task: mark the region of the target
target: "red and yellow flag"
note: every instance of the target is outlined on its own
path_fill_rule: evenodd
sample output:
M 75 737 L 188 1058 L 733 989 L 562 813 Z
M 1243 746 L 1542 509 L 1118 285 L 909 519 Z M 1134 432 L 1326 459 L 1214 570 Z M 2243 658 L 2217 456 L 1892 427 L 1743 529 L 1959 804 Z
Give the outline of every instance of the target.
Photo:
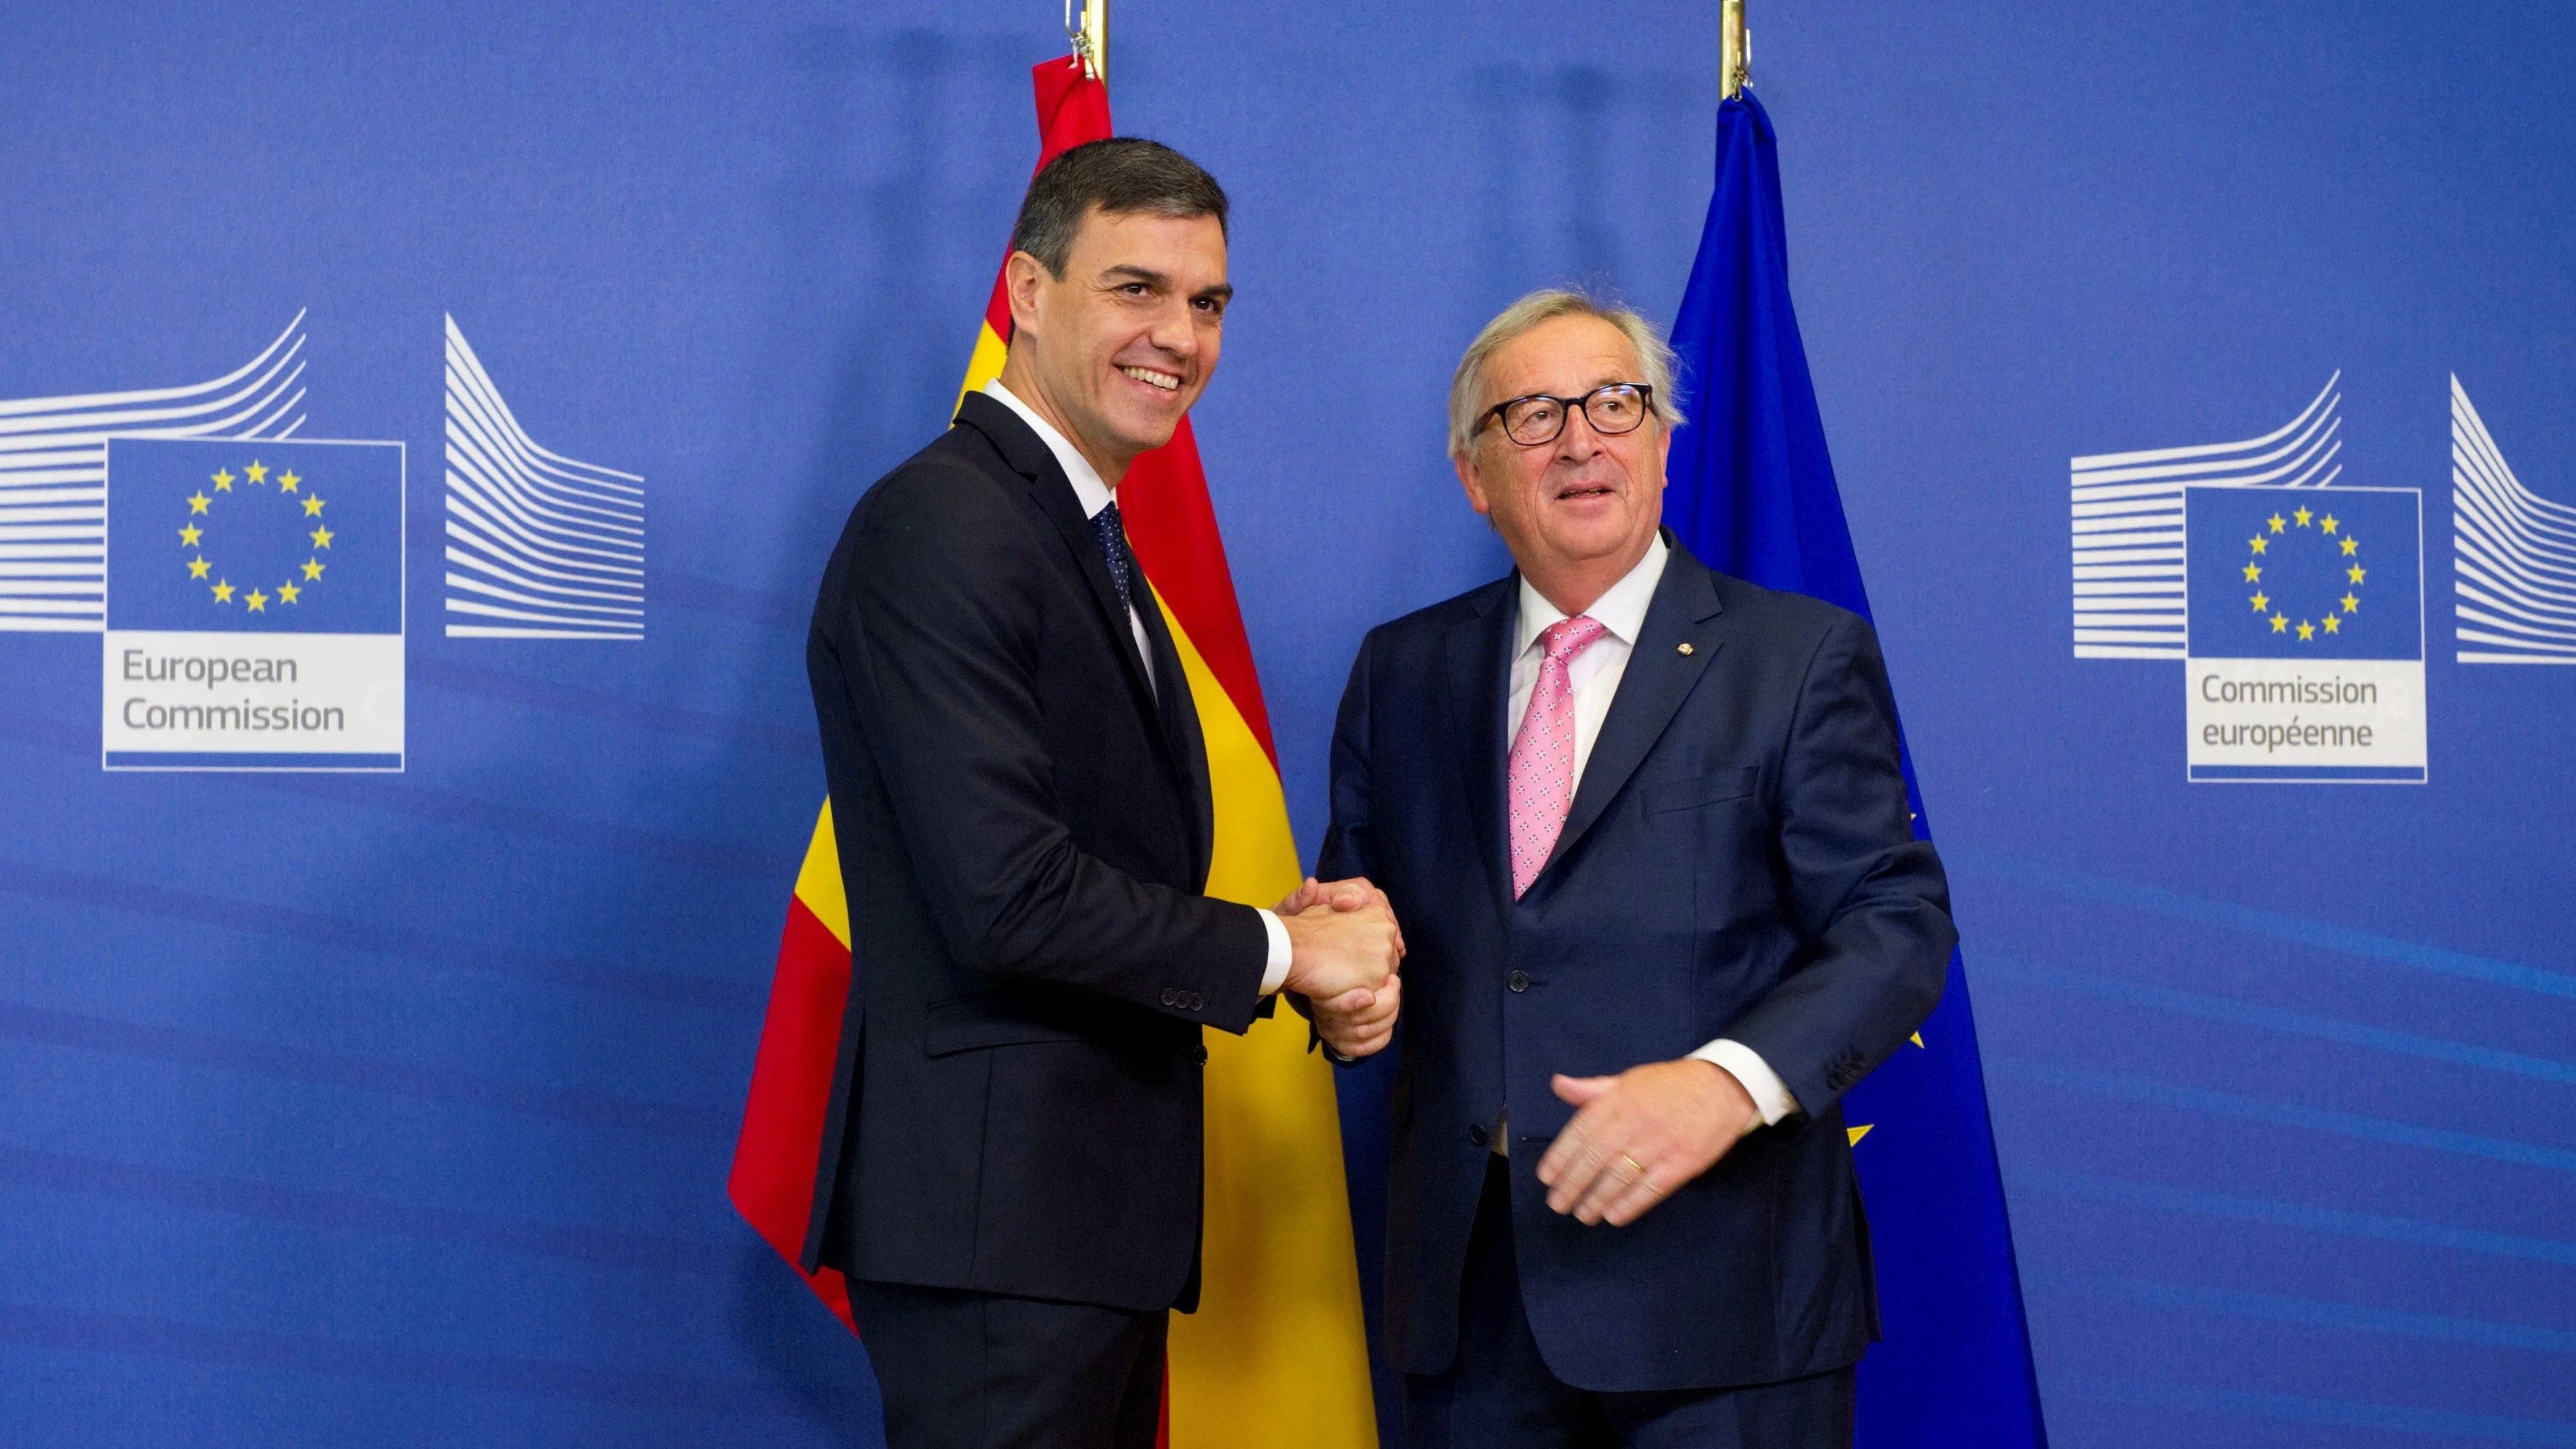
M 1239 1038 L 1211 1033 L 1206 1081 L 1206 1221 L 1201 1308 L 1172 1322 L 1167 1408 L 1170 1444 L 1186 1449 L 1333 1449 L 1373 1447 L 1376 1434 L 1331 1069 L 1307 1050 L 1304 1023 L 1284 1013 Z M 1259 906 L 1277 901 L 1301 879 L 1265 706 L 1188 419 L 1168 445 L 1138 458 L 1118 491 L 1127 531 L 1173 635 L 1205 736 L 1216 817 L 1208 895 Z M 729 1189 L 738 1210 L 791 1265 L 802 1254 L 850 974 L 850 927 L 827 801 L 795 884 Z M 1106 89 L 1071 57 L 1034 68 L 1042 167 L 1064 149 L 1111 135 Z M 1010 333 L 1007 295 L 998 277 L 959 397 L 1000 375 Z M 807 1281 L 846 1324 L 851 1319 L 840 1275 L 827 1268 Z

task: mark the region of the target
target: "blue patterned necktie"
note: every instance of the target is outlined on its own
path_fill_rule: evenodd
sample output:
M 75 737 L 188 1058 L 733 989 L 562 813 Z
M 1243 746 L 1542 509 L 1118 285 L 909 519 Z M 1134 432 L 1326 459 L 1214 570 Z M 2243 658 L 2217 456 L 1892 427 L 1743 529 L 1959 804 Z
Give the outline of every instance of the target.
M 1118 505 L 1113 501 L 1091 518 L 1092 528 L 1101 547 L 1123 611 L 1132 619 L 1134 613 L 1133 590 L 1133 561 L 1128 549 Z

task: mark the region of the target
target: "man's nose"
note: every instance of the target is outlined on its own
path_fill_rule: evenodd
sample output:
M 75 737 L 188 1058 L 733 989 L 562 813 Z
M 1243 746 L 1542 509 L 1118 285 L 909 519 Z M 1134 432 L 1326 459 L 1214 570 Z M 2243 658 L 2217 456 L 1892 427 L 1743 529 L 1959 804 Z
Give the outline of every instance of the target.
M 1148 340 L 1159 349 L 1181 358 L 1194 357 L 1200 349 L 1200 340 L 1189 301 L 1183 297 L 1158 310 L 1148 334 Z
M 1587 460 L 1603 448 L 1603 436 L 1592 427 L 1587 413 L 1579 406 L 1569 407 L 1567 417 L 1557 441 L 1559 457 L 1576 462 Z

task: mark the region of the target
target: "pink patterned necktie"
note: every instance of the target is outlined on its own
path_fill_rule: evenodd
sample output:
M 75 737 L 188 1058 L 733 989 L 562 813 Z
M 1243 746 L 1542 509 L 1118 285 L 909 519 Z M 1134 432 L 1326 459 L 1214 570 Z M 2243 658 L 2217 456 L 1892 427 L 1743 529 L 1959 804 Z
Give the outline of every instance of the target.
M 1576 713 L 1569 671 L 1571 661 L 1606 633 L 1606 625 L 1585 615 L 1551 624 L 1540 636 L 1542 654 L 1537 681 L 1509 757 L 1508 774 L 1512 867 L 1515 899 L 1525 893 L 1547 860 L 1564 825 L 1573 794 Z

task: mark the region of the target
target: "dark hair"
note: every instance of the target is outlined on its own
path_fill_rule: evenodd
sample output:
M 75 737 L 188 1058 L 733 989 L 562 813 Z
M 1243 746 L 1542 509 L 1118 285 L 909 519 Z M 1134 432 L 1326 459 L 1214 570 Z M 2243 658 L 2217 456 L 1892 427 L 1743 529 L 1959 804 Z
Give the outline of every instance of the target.
M 1145 213 L 1172 219 L 1214 216 L 1223 233 L 1228 217 L 1228 199 L 1218 183 L 1200 166 L 1160 143 L 1140 138 L 1116 137 L 1086 143 L 1061 153 L 1033 178 L 1014 226 L 1011 250 L 1029 252 L 1058 280 L 1062 280 L 1079 226 L 1094 207 L 1113 215 Z

